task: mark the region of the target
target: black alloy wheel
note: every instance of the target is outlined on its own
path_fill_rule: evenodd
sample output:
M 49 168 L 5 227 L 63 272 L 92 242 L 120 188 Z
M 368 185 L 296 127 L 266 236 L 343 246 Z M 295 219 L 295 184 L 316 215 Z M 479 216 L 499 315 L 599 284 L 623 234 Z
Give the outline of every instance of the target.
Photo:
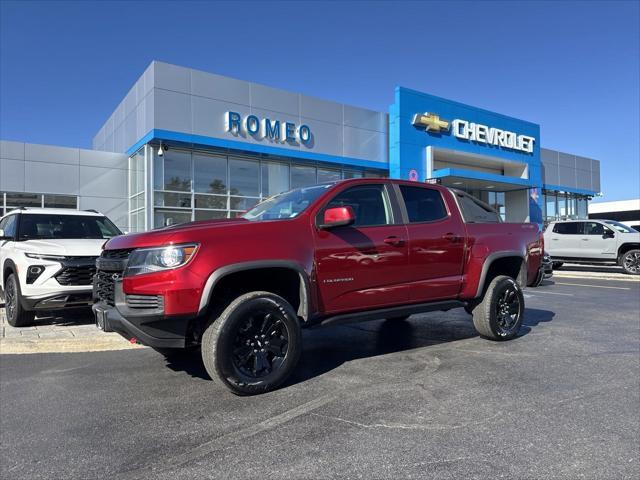
M 15 318 L 17 306 L 17 293 L 16 289 L 15 282 L 11 281 L 8 281 L 6 286 L 5 295 L 5 306 L 7 318 L 11 319 Z
M 640 275 L 640 250 L 630 250 L 623 255 L 621 264 L 626 273 L 636 275 Z
M 497 334 L 503 337 L 512 336 L 514 328 L 519 324 L 519 318 L 521 310 L 520 297 L 515 284 L 511 284 L 504 289 L 498 298 L 495 305 L 497 324 Z
M 282 367 L 288 351 L 289 339 L 289 333 L 286 326 L 284 316 L 277 308 L 260 310 L 248 317 L 238 328 L 235 336 L 233 352 L 233 364 L 242 374 L 255 379 L 259 379 L 275 372 Z
M 21 294 L 17 276 L 13 273 L 7 277 L 5 288 L 5 310 L 7 321 L 12 327 L 23 327 L 31 324 L 35 317 L 35 312 L 31 311 L 27 311 L 22 307 L 21 300 Z
M 295 310 L 287 300 L 273 293 L 264 291 L 256 291 L 241 295 L 228 305 L 225 309 L 206 329 L 202 338 L 201 353 L 206 370 L 214 381 L 219 381 L 234 393 L 240 395 L 253 395 L 267 392 L 275 389 L 285 382 L 294 370 L 300 357 L 302 340 L 300 322 Z

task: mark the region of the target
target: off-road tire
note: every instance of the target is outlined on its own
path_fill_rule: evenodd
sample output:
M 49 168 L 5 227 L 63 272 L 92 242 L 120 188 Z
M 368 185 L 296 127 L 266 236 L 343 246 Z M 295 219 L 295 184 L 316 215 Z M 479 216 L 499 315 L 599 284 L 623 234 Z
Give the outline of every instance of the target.
M 552 269 L 555 270 L 560 269 L 563 265 L 564 262 L 552 262 Z
M 204 365 L 210 377 L 215 381 L 220 382 L 237 395 L 252 395 L 264 393 L 275 389 L 285 382 L 297 365 L 301 351 L 301 331 L 297 314 L 291 305 L 283 298 L 270 292 L 258 291 L 242 295 L 230 303 L 220 316 L 207 327 L 202 338 L 201 352 Z M 286 344 L 286 351 L 283 358 L 272 371 L 263 376 L 256 378 L 242 371 L 242 367 L 237 365 L 239 356 L 234 353 L 244 347 L 244 343 L 238 346 L 236 342 L 241 335 L 247 335 L 248 330 L 241 330 L 248 322 L 252 322 L 267 311 L 263 324 L 267 322 L 267 315 L 273 315 L 280 331 L 286 333 L 287 341 L 283 342 L 279 336 L 281 346 Z M 265 347 L 258 354 L 250 353 L 258 365 L 257 355 L 264 355 L 265 360 L 272 352 L 273 345 L 260 345 L 257 347 Z M 267 340 L 272 332 L 266 332 Z M 275 354 L 271 360 L 275 362 Z
M 35 312 L 26 310 L 22 307 L 20 286 L 16 275 L 13 273 L 8 276 L 6 281 L 4 290 L 5 302 L 5 312 L 8 323 L 14 327 L 24 327 L 32 324 L 35 317 Z
M 473 311 L 473 322 L 476 329 L 481 336 L 492 340 L 501 341 L 510 340 L 517 336 L 519 330 L 522 324 L 525 306 L 523 293 L 515 279 L 507 276 L 497 276 L 490 283 L 481 302 L 476 307 Z M 501 325 L 502 317 L 499 317 L 500 303 L 504 299 L 506 292 L 510 292 L 509 297 L 509 302 L 513 301 L 509 308 L 514 308 L 516 316 L 513 323 L 506 327 Z M 509 315 L 509 321 L 513 320 Z
M 640 249 L 634 249 L 626 252 L 620 256 L 619 263 L 622 267 L 625 273 L 632 275 L 640 275 Z

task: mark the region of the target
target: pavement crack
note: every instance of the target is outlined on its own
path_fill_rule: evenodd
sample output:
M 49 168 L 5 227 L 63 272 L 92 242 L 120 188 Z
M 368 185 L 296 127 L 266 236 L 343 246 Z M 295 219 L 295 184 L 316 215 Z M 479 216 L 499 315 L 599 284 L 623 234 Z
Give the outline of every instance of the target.
M 360 428 L 369 429 L 386 429 L 409 430 L 453 430 L 483 424 L 501 415 L 500 412 L 485 418 L 481 421 L 455 425 L 435 425 L 413 424 L 391 423 L 375 423 L 369 424 L 355 421 L 336 416 L 332 416 L 315 413 L 311 413 L 310 415 L 338 422 L 349 424 Z
M 324 395 L 287 411 L 246 428 L 228 433 L 204 443 L 193 449 L 183 454 L 177 455 L 168 459 L 159 466 L 145 467 L 119 474 L 117 478 L 126 479 L 143 479 L 150 478 L 151 474 L 183 466 L 188 463 L 206 457 L 215 451 L 224 449 L 237 442 L 267 431 L 308 413 L 329 403 L 335 399 L 335 395 Z

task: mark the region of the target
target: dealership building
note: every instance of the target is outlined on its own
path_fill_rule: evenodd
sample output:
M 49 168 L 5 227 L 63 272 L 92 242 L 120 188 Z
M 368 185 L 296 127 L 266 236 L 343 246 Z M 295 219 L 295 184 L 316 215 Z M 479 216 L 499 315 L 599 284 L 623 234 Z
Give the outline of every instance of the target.
M 588 200 L 600 192 L 600 161 L 541 147 L 540 125 L 398 86 L 388 112 L 375 111 L 156 61 L 152 62 L 93 138 L 93 150 L 23 143 L 9 140 L 0 140 L 0 214 L 21 206 L 34 206 L 95 209 L 107 214 L 123 231 L 140 231 L 187 221 L 233 217 L 267 197 L 292 188 L 348 178 L 385 177 L 434 182 L 468 191 L 495 207 L 506 221 L 539 223 L 558 218 L 588 218 Z

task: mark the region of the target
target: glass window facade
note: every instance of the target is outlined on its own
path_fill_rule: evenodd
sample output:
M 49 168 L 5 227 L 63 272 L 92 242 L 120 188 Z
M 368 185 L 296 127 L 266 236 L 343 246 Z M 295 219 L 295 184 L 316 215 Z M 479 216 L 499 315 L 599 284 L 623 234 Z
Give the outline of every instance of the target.
M 14 209 L 22 207 L 43 208 L 59 208 L 78 209 L 78 197 L 71 195 L 43 194 L 39 193 L 5 192 L 0 191 L 0 216 L 5 214 Z
M 350 178 L 373 177 L 384 177 L 381 171 L 336 168 L 308 163 L 297 163 L 294 159 L 280 158 L 266 158 L 173 148 L 164 151 L 162 156 L 157 154 L 158 146 L 148 146 L 143 148 L 130 158 L 130 222 L 132 231 L 141 231 L 147 228 L 156 228 L 190 221 L 237 217 L 267 197 L 295 188 Z M 147 221 L 150 225 L 145 226 L 145 150 L 147 157 L 152 157 L 153 179 L 153 212 Z
M 588 203 L 589 197 L 582 195 L 572 193 L 551 191 L 543 190 L 543 215 L 545 224 L 557 220 L 580 219 L 584 219 L 588 218 Z

